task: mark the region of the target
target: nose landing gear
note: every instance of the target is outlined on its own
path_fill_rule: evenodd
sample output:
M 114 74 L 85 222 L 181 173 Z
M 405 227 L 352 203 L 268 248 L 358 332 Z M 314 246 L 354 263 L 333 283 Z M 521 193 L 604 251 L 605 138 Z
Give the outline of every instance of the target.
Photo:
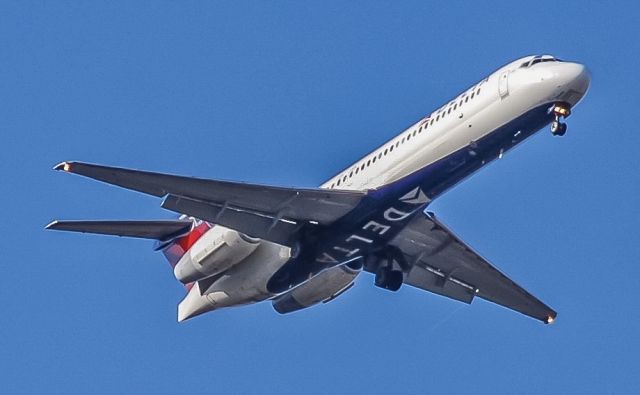
M 559 117 L 556 116 L 556 120 L 553 121 L 551 125 L 551 133 L 555 136 L 564 136 L 566 132 L 567 128 L 567 127 L 566 123 L 560 122 Z
M 555 116 L 554 120 L 551 125 L 551 131 L 554 136 L 564 136 L 566 132 L 567 128 L 566 123 L 561 122 L 561 118 L 567 118 L 571 113 L 569 106 L 561 103 L 554 106 L 552 110 Z

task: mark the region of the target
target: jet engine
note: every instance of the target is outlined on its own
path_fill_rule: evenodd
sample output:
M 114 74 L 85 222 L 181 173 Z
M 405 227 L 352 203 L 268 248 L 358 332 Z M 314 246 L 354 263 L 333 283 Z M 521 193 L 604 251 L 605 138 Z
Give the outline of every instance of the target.
M 279 313 L 284 314 L 302 309 L 316 304 L 322 301 L 329 302 L 340 295 L 351 287 L 355 278 L 361 272 L 361 265 L 355 264 L 351 265 L 343 265 L 331 268 L 322 272 L 301 285 L 273 300 L 273 307 Z
M 233 230 L 220 226 L 214 226 L 201 236 L 180 259 L 174 268 L 174 274 L 177 279 L 185 284 L 198 280 L 223 272 L 244 259 L 248 256 L 257 248 L 260 240 L 252 238 Z

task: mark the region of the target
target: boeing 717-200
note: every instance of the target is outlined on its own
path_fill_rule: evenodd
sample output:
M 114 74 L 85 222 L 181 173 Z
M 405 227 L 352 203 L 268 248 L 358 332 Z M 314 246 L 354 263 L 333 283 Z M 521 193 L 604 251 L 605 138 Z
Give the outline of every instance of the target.
M 586 93 L 591 77 L 585 66 L 546 55 L 524 57 L 504 66 L 315 189 L 278 187 L 187 177 L 75 162 L 63 162 L 54 168 L 162 198 L 161 207 L 181 214 L 178 219 L 147 221 L 54 221 L 46 228 L 60 230 L 156 239 L 155 249 L 162 252 L 173 267 L 175 277 L 187 287 L 187 295 L 178 305 L 178 322 L 212 310 L 269 300 L 278 313 L 288 313 L 334 299 L 352 286 L 355 278 L 364 271 L 375 275 L 375 285 L 394 292 L 405 284 L 467 303 L 478 297 L 506 307 L 547 323 L 554 321 L 557 313 L 499 271 L 461 240 L 432 213 L 425 211 L 430 203 L 456 184 L 546 126 L 557 136 L 565 135 L 567 125 L 562 122 Z

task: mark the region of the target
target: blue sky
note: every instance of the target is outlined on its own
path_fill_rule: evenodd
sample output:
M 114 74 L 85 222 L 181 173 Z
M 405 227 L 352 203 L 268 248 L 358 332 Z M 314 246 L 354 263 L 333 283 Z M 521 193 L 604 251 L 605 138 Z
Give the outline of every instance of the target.
M 176 393 L 191 390 L 218 393 L 387 393 L 640 392 L 638 289 L 640 245 L 639 177 L 637 113 L 639 84 L 638 5 L 542 1 L 524 5 L 511 2 L 329 2 L 3 2 L 0 6 L 0 132 L 3 142 L 0 205 L 3 209 L 0 344 L 0 386 L 8 393 Z M 315 186 L 508 61 L 539 52 L 586 63 L 594 74 L 591 90 L 569 120 L 568 136 L 554 139 L 546 130 L 440 198 L 430 208 L 478 251 L 560 313 L 552 327 L 480 300 L 469 306 L 405 287 L 395 295 L 374 287 L 372 277 L 363 275 L 352 290 L 332 303 L 287 316 L 278 316 L 268 303 L 214 313 L 177 325 L 175 307 L 184 293 L 161 256 L 151 251 L 151 242 L 43 231 L 43 226 L 53 218 L 170 218 L 156 199 L 50 170 L 61 160 L 77 160 L 206 177 L 291 186 Z

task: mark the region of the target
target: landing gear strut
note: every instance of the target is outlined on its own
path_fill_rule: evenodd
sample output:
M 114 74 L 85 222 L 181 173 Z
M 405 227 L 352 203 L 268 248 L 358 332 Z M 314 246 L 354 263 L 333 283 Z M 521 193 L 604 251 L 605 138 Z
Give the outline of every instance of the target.
M 564 136 L 566 132 L 567 128 L 566 123 L 561 122 L 561 118 L 567 118 L 571 113 L 569 106 L 566 104 L 561 103 L 555 105 L 552 110 L 555 116 L 554 120 L 551 125 L 551 131 L 554 136 Z

